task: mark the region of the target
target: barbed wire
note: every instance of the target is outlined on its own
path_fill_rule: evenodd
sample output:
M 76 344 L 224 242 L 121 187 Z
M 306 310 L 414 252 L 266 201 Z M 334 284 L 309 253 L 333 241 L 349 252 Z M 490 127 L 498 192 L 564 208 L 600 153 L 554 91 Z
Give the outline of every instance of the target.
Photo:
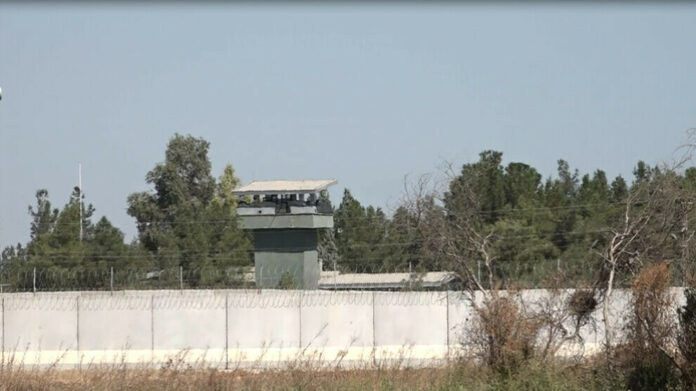
M 352 306 L 357 307 L 373 307 L 375 311 L 381 311 L 381 307 L 438 307 L 444 309 L 451 305 L 462 305 L 470 298 L 460 291 L 337 291 L 269 290 L 227 290 L 206 291 L 184 290 L 101 292 L 62 292 L 6 293 L 0 294 L 1 310 L 6 317 L 18 311 L 92 312 L 119 311 L 125 312 L 136 311 L 147 317 L 153 316 L 162 311 L 200 310 L 217 311 L 217 315 L 207 312 L 205 316 L 224 316 L 226 312 L 231 318 L 250 315 L 244 310 L 255 309 L 271 309 L 281 310 L 277 316 L 302 316 L 303 311 L 319 311 L 323 308 Z M 523 297 L 534 297 L 540 293 L 539 289 L 520 290 L 513 289 Z M 565 288 L 565 297 L 571 297 L 566 293 L 572 293 L 575 288 Z M 617 287 L 617 295 L 623 288 Z
M 467 282 L 465 276 L 455 270 L 435 270 L 425 264 L 407 258 L 390 265 L 352 264 L 344 260 L 340 263 L 323 265 L 326 270 L 314 270 L 288 265 L 235 266 L 223 267 L 213 265 L 207 266 L 174 265 L 169 267 L 113 267 L 69 268 L 29 266 L 0 269 L 0 292 L 98 291 L 125 292 L 133 290 L 179 291 L 194 290 L 201 292 L 202 297 L 214 296 L 215 290 L 250 290 L 285 289 L 289 290 L 316 289 L 327 291 L 423 291 L 461 289 Z M 596 278 L 600 270 L 605 266 L 599 258 L 579 257 L 522 261 L 496 260 L 491 270 L 496 280 L 506 286 L 521 288 L 545 288 L 561 276 L 566 287 L 586 286 Z M 687 271 L 679 267 L 672 267 L 673 283 L 678 284 L 684 281 L 685 277 L 696 272 L 696 261 L 690 260 L 686 263 Z M 469 261 L 469 267 L 480 279 L 488 273 L 482 262 Z M 307 273 L 314 273 L 314 277 L 306 277 Z
M 348 292 L 304 291 L 280 291 L 276 290 L 258 291 L 244 291 L 224 290 L 203 294 L 199 291 L 146 291 L 111 293 L 105 292 L 41 292 L 34 294 L 5 294 L 1 296 L 5 314 L 10 316 L 13 311 L 88 311 L 92 312 L 111 311 L 137 311 L 198 310 L 226 310 L 257 309 L 273 309 L 302 308 L 313 311 L 316 307 L 347 306 L 445 306 L 451 292 L 383 292 L 352 291 Z
M 458 274 L 454 272 L 403 271 L 391 272 L 386 268 L 376 273 L 325 271 L 320 274 L 317 290 L 303 290 L 301 285 L 279 289 L 283 273 L 300 273 L 298 269 L 275 267 L 266 269 L 267 277 L 257 280 L 261 271 L 250 268 L 237 273 L 236 285 L 230 283 L 232 279 L 207 283 L 189 280 L 201 271 L 196 270 L 181 274 L 181 280 L 147 281 L 146 272 L 139 274 L 139 285 L 116 279 L 84 285 L 85 281 L 59 280 L 66 277 L 66 272 L 53 273 L 46 271 L 36 271 L 38 284 L 12 287 L 3 282 L 3 304 L 6 311 L 25 310 L 44 310 L 71 311 L 76 309 L 92 311 L 117 310 L 131 311 L 135 310 L 204 309 L 215 310 L 253 308 L 273 308 L 322 307 L 336 305 L 388 305 L 393 306 L 410 305 L 442 305 L 447 299 L 445 291 L 460 291 L 464 288 Z M 548 288 L 549 279 L 572 276 L 579 272 L 581 277 L 571 281 L 564 288 L 584 288 L 589 285 L 580 282 L 583 272 L 589 279 L 598 266 L 583 262 L 572 267 L 565 260 L 532 265 L 525 265 L 509 268 L 499 265 L 493 268 L 497 281 L 514 278 L 510 285 L 514 290 Z M 105 276 L 105 272 L 95 272 L 95 276 Z M 537 271 L 534 273 L 523 273 L 524 269 Z M 504 290 L 509 285 L 501 285 Z

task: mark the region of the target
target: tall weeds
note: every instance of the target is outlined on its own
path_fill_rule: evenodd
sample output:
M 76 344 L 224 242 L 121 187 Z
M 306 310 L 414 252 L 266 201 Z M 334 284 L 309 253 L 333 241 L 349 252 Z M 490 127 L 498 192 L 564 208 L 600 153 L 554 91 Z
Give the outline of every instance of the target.
M 675 311 L 675 298 L 671 290 L 669 265 L 665 262 L 643 267 L 633 281 L 631 287 L 632 298 L 627 326 L 627 342 L 624 347 L 625 359 L 624 365 L 627 369 L 628 386 L 633 390 L 668 390 L 675 389 L 694 390 L 694 385 L 687 363 L 679 348 L 679 342 L 685 336 L 680 332 Z
M 593 380 L 591 368 L 585 367 L 573 367 L 528 361 L 518 367 L 516 373 L 502 374 L 487 367 L 464 362 L 436 368 L 326 370 L 310 368 L 276 371 L 267 370 L 255 372 L 238 370 L 230 371 L 197 368 L 127 368 L 119 366 L 81 370 L 24 370 L 0 372 L 0 391 L 27 390 L 37 391 L 126 390 L 167 390 L 178 391 L 199 390 L 203 391 L 236 390 L 458 390 L 488 391 L 495 390 L 600 390 L 603 383 Z
M 467 336 L 469 345 L 473 347 L 487 366 L 501 373 L 506 373 L 514 371 L 523 363 L 533 357 L 534 347 L 541 325 L 538 320 L 523 310 L 515 298 L 504 296 L 498 292 L 485 299 L 482 305 L 474 306 L 475 315 L 472 325 Z

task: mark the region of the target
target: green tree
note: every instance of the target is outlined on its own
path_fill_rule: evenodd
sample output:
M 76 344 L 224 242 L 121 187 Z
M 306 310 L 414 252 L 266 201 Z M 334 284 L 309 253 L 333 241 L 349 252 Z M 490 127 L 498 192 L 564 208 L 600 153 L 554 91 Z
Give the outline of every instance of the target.
M 33 241 L 41 235 L 47 233 L 52 230 L 58 215 L 58 209 L 52 209 L 51 204 L 48 198 L 48 191 L 45 189 L 41 189 L 36 192 L 37 205 L 35 210 L 32 206 L 29 206 L 29 213 L 32 217 L 32 221 L 30 230 L 31 234 L 30 236 Z
M 506 201 L 504 171 L 502 165 L 502 152 L 487 150 L 480 153 L 478 162 L 463 165 L 460 174 L 450 182 L 449 191 L 445 196 L 445 207 L 452 212 L 469 209 L 481 214 L 485 222 L 492 223 L 500 217 L 500 211 L 504 206 Z M 467 196 L 472 193 L 476 195 L 475 200 Z M 466 187 L 471 187 L 470 191 Z
M 384 270 L 385 264 L 389 264 L 389 258 L 393 256 L 393 244 L 389 242 L 389 223 L 387 217 L 381 209 L 372 206 L 364 207 L 352 195 L 347 188 L 341 202 L 334 215 L 335 240 L 338 251 L 341 268 L 356 272 L 376 272 Z
M 556 272 L 554 263 L 547 261 L 556 259 L 559 255 L 558 249 L 532 224 L 522 219 L 502 219 L 495 224 L 495 231 L 498 236 L 495 241 L 493 247 L 494 254 L 498 259 L 496 272 L 501 281 L 518 283 L 522 281 L 529 286 L 535 286 Z
M 122 288 L 137 287 L 136 283 L 138 279 L 137 275 L 143 276 L 148 262 L 147 256 L 143 254 L 139 255 L 124 242 L 124 234 L 109 221 L 107 217 L 102 216 L 100 220 L 90 228 L 85 244 L 83 261 L 81 269 L 84 277 L 83 285 L 99 288 L 106 288 L 110 286 L 111 272 L 115 273 L 114 280 L 115 288 Z
M 219 203 L 227 203 L 232 209 L 237 207 L 238 198 L 232 193 L 240 184 L 240 180 L 235 175 L 235 171 L 231 164 L 227 164 L 224 169 L 222 174 L 220 175 L 215 196 L 215 201 Z
M 505 198 L 506 204 L 513 208 L 518 208 L 522 200 L 533 200 L 537 198 L 540 190 L 541 182 L 541 175 L 532 167 L 526 164 L 513 162 L 508 164 L 505 169 L 504 180 Z
M 67 204 L 60 210 L 51 208 L 47 190 L 39 190 L 36 194 L 36 206 L 29 206 L 29 213 L 32 217 L 30 242 L 25 247 L 19 246 L 3 251 L 3 280 L 11 284 L 14 289 L 33 289 L 35 268 L 37 289 L 43 290 L 62 289 L 94 289 L 108 285 L 109 265 L 122 270 L 128 268 L 134 259 L 128 255 L 129 247 L 123 241 L 123 234 L 104 217 L 95 225 L 91 220 L 96 209 L 90 204 L 84 205 L 84 194 L 76 187 L 72 193 Z
M 636 183 L 650 180 L 652 168 L 643 161 L 641 160 L 637 162 L 636 166 L 633 171 Z
M 230 165 L 226 166 L 218 184 L 211 173 L 211 166 L 208 156 L 209 143 L 203 139 L 176 134 L 169 142 L 165 154 L 165 161 L 156 165 L 146 176 L 146 181 L 154 186 L 154 193 L 144 192 L 131 194 L 128 198 L 128 213 L 136 219 L 140 241 L 146 250 L 156 258 L 159 268 L 166 270 L 175 270 L 177 266 L 182 266 L 190 277 L 189 282 L 194 285 L 205 285 L 226 282 L 229 267 L 235 265 L 248 265 L 251 261 L 250 254 L 251 244 L 249 238 L 238 226 L 236 210 L 237 200 L 232 191 L 239 181 L 234 175 L 234 171 Z
M 571 172 L 568 162 L 562 159 L 558 160 L 557 178 L 547 180 L 544 191 L 544 202 L 543 206 L 549 208 L 553 213 L 553 217 L 556 222 L 551 239 L 555 246 L 561 251 L 566 251 L 574 242 L 573 234 L 577 221 L 577 212 L 575 208 L 576 200 L 578 189 L 578 171 Z
M 366 216 L 365 210 L 359 202 L 354 198 L 349 190 L 345 188 L 342 200 L 335 212 L 334 217 L 334 224 L 336 244 L 338 251 L 341 267 L 348 270 L 353 271 L 363 270 L 367 268 L 371 268 L 374 260 L 370 259 L 372 254 L 366 234 L 366 226 L 368 223 Z

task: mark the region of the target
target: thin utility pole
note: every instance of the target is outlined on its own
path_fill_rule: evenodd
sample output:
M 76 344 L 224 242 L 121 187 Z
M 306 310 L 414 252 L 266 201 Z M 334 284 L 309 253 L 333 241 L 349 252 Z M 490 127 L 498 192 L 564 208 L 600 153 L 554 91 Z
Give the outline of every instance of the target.
M 82 192 L 81 167 L 81 163 L 78 163 L 78 185 L 79 205 L 79 209 L 80 227 L 79 238 L 80 242 L 82 242 L 83 236 L 83 217 Z

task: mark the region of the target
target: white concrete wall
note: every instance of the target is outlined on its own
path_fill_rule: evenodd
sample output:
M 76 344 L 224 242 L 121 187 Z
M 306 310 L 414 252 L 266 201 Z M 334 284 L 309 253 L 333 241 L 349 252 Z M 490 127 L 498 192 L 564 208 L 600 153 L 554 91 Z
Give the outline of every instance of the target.
M 77 294 L 71 293 L 50 293 L 37 295 L 23 294 L 3 294 L 4 304 L 3 324 L 5 360 L 13 360 L 17 362 L 51 364 L 60 362 L 72 365 L 79 363 L 77 336 Z
M 79 295 L 78 305 L 80 356 L 83 363 L 108 363 L 126 361 L 137 363 L 146 363 L 151 361 L 152 345 L 152 296 L 146 293 L 138 292 L 115 292 L 111 294 L 85 292 Z
M 370 292 L 341 292 L 307 291 L 302 293 L 301 312 L 301 351 L 303 359 L 318 360 L 335 363 L 346 361 L 363 361 L 370 359 L 374 342 L 373 317 L 373 300 L 374 294 Z
M 276 367 L 300 360 L 312 360 L 330 365 L 351 365 L 355 363 L 434 363 L 466 350 L 463 335 L 473 316 L 472 309 L 465 297 L 456 292 L 350 292 L 255 290 L 187 290 L 171 291 L 73 292 L 0 294 L 3 306 L 0 317 L 4 361 L 29 365 L 71 367 L 98 364 L 166 365 L 182 363 L 223 368 L 246 367 Z M 594 327 L 586 326 L 582 332 L 584 353 L 590 353 L 601 347 L 604 333 L 601 307 L 593 315 Z M 620 336 L 630 297 L 628 292 L 617 290 L 610 305 L 615 332 Z M 525 307 L 532 309 L 549 301 L 550 293 L 543 290 L 527 290 L 520 294 Z M 684 301 L 682 289 L 674 289 L 674 296 L 680 306 Z M 565 291 L 555 301 L 562 306 L 571 291 Z
M 228 323 L 227 327 L 229 367 L 246 366 L 249 362 L 260 366 L 268 361 L 270 366 L 294 360 L 299 351 L 300 341 L 300 291 L 281 291 L 266 290 L 262 291 L 228 291 Z
M 448 303 L 448 338 L 450 349 L 450 356 L 460 352 L 463 347 L 467 342 L 465 337 L 468 326 L 474 314 L 470 305 L 462 293 L 458 292 L 449 292 Z
M 447 353 L 448 314 L 447 297 L 446 292 L 375 292 L 374 327 L 377 360 L 410 359 L 439 359 L 445 357 Z
M 171 358 L 182 362 L 221 367 L 226 367 L 226 291 L 197 290 L 195 291 L 157 291 L 153 292 L 152 311 L 152 337 L 154 361 L 163 362 Z

